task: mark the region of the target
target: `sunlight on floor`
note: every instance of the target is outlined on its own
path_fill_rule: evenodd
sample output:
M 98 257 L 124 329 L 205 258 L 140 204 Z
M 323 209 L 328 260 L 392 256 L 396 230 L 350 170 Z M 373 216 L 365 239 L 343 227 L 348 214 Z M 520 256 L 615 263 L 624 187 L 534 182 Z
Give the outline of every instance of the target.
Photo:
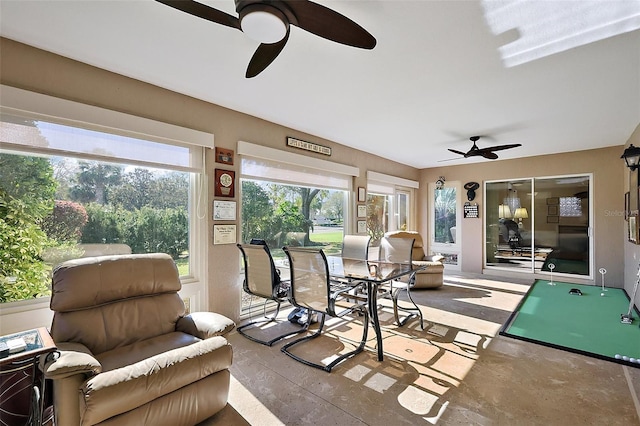
M 242 412 L 238 411 L 241 416 L 252 425 L 271 426 L 279 426 L 285 424 L 281 421 L 264 406 L 254 395 L 232 376 L 231 375 L 230 392 L 230 399 L 238 401 L 243 401 L 242 408 Z M 237 407 L 235 408 L 238 410 L 241 408 Z

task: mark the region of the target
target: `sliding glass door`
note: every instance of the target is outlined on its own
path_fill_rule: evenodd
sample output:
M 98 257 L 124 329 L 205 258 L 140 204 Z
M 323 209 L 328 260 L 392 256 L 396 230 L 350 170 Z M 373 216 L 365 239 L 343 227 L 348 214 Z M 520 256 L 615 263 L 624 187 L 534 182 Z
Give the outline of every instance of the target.
M 591 209 L 591 175 L 547 177 L 491 182 L 485 184 L 486 203 L 485 207 L 486 229 L 485 264 L 487 268 L 495 268 L 536 272 L 549 272 L 553 269 L 553 273 L 586 276 L 592 276 Z

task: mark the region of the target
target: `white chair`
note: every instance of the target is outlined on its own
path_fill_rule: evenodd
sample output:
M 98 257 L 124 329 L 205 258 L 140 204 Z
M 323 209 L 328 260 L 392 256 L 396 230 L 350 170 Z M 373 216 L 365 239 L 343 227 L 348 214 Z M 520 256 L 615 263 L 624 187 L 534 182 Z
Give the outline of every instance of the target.
M 411 317 L 418 317 L 420 321 L 420 325 L 422 329 L 424 328 L 423 321 L 423 316 L 421 311 L 411 296 L 411 289 L 415 283 L 415 271 L 400 281 L 389 281 L 389 291 L 383 294 L 383 296 L 389 295 L 393 302 L 394 315 L 396 322 L 399 326 L 403 326 Z M 389 262 L 395 262 L 412 263 L 412 252 L 415 239 L 408 238 L 393 238 L 383 237 L 381 240 L 379 254 L 379 260 Z M 406 290 L 409 301 L 413 304 L 413 307 L 398 306 L 398 296 L 402 290 Z M 408 315 L 401 320 L 399 316 L 399 310 L 405 311 Z

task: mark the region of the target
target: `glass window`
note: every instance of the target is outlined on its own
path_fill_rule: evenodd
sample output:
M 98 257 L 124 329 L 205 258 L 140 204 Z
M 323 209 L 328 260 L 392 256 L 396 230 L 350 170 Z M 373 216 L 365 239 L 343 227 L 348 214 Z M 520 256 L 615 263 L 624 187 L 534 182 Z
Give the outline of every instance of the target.
M 590 194 L 591 176 L 566 176 L 494 182 L 486 182 L 486 265 L 491 268 L 514 269 L 530 272 L 550 272 L 550 265 L 553 265 L 553 271 L 558 274 L 591 275 L 590 204 Z
M 455 228 L 457 220 L 457 192 L 455 187 L 445 187 L 441 189 L 436 189 L 434 199 L 434 242 L 439 243 L 455 243 Z
M 280 151 L 241 142 L 238 149 L 241 156 L 241 241 L 248 244 L 252 239 L 261 239 L 266 242 L 282 277 L 287 280 L 289 272 L 282 246 L 320 246 L 327 255 L 341 253 L 343 236 L 348 226 L 344 220 L 349 217 L 348 201 L 351 188 L 352 175 L 340 171 L 350 172 L 356 169 L 341 168 L 339 164 L 322 161 L 322 169 L 307 158 L 302 159 L 297 156 L 289 158 Z M 251 297 L 243 291 L 242 298 L 242 311 L 245 315 L 251 307 Z M 295 165 L 291 158 L 300 160 Z M 255 157 L 258 153 L 262 153 L 263 157 Z M 276 161 L 280 157 L 284 161 Z
M 418 186 L 418 182 L 370 171 L 368 175 L 367 188 L 367 231 L 372 238 L 371 245 L 375 247 L 379 245 L 379 241 L 386 232 L 398 230 L 415 230 L 415 225 L 413 216 L 412 200 L 414 191 Z
M 441 185 L 436 186 L 434 182 L 429 185 L 430 197 L 431 226 L 430 245 L 429 249 L 431 254 L 438 254 L 444 256 L 444 263 L 446 268 L 456 270 L 460 268 L 460 255 L 461 239 L 458 231 L 460 223 L 461 199 L 460 182 L 450 182 L 448 181 Z
M 4 101 L 11 102 L 16 94 L 25 94 L 21 100 L 33 98 L 35 110 L 41 105 L 59 106 L 61 116 L 72 110 L 81 114 L 91 110 L 90 116 L 99 121 L 107 117 L 131 126 L 142 125 L 149 137 L 145 139 L 133 136 L 142 134 L 96 124 L 60 118 L 13 109 L 3 104 L 0 129 L 0 302 L 9 302 L 48 296 L 51 270 L 58 263 L 72 258 L 111 254 L 162 252 L 170 254 L 176 261 L 181 277 L 197 281 L 194 252 L 197 193 L 199 174 L 203 166 L 203 147 L 186 143 L 177 143 L 171 138 L 177 135 L 193 136 L 191 130 L 14 89 L 3 87 Z M 150 136 L 166 132 L 169 138 Z

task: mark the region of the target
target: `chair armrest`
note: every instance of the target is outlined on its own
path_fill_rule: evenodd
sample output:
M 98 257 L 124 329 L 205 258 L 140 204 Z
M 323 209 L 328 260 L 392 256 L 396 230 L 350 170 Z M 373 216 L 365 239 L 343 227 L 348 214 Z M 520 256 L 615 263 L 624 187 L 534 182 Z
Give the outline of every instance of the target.
M 439 262 L 443 263 L 441 262 L 444 260 L 444 256 L 440 255 L 425 255 L 423 259 L 424 261 Z
M 85 345 L 78 343 L 66 342 L 56 343 L 59 354 L 59 357 L 42 357 L 40 363 L 40 369 L 44 372 L 46 378 L 55 380 L 64 378 L 79 374 L 91 376 L 102 372 L 102 366 Z
M 194 312 L 178 320 L 176 326 L 176 331 L 180 331 L 192 335 L 201 339 L 206 339 L 211 337 L 224 335 L 230 331 L 235 327 L 235 323 L 230 319 L 220 314 L 211 312 Z

